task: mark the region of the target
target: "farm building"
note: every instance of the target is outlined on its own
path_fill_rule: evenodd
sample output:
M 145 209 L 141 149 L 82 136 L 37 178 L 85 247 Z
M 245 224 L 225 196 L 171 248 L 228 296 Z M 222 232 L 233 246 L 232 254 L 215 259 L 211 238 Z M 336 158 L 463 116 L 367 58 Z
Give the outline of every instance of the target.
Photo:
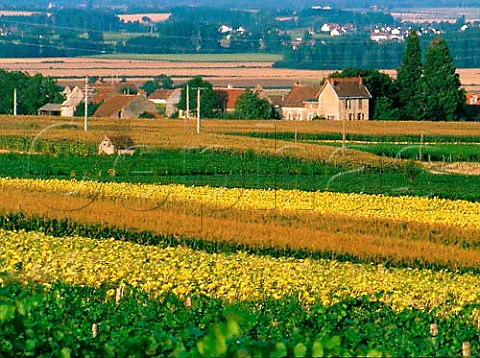
M 304 85 L 298 82 L 297 81 L 283 101 L 282 106 L 282 118 L 289 120 L 310 120 L 317 116 L 318 116 L 318 96 L 320 91 L 320 87 L 312 85 Z
M 39 116 L 60 116 L 61 114 L 61 104 L 51 103 L 47 103 L 38 109 L 37 112 Z
M 179 110 L 177 107 L 180 100 L 181 94 L 181 88 L 175 89 L 158 89 L 153 92 L 148 98 L 149 101 L 162 108 L 167 116 L 170 117 Z
M 103 102 L 97 109 L 93 115 L 97 117 L 112 118 L 123 118 L 127 119 L 140 118 L 147 114 L 154 117 L 158 114 L 155 104 L 149 101 L 146 97 L 139 95 L 114 95 Z
M 226 88 L 218 88 L 214 89 L 219 109 L 224 113 L 233 113 L 235 109 L 235 104 L 238 98 L 241 94 L 245 92 L 246 88 L 232 88 L 230 85 Z
M 214 88 L 216 95 L 218 107 L 223 113 L 233 113 L 235 109 L 235 104 L 240 96 L 245 92 L 247 88 L 235 88 L 230 85 L 225 88 Z M 252 92 L 258 95 L 259 98 L 267 101 L 277 113 L 277 116 L 280 117 L 280 109 L 283 98 L 281 95 L 272 95 L 267 92 L 260 84 L 257 84 L 253 90 L 252 88 Z
M 364 85 L 361 77 L 354 78 L 330 78 L 326 79 L 325 83 L 320 92 L 318 98 L 319 112 L 319 116 L 324 117 L 330 120 L 369 120 L 369 102 L 372 97 L 366 86 Z
M 67 87 L 63 90 L 62 94 L 65 98 L 64 102 L 60 104 L 52 103 L 48 103 L 41 107 L 37 111 L 38 115 L 58 116 L 67 117 L 72 117 L 75 115 L 75 111 L 78 105 L 80 105 L 84 99 L 84 94 L 83 90 L 79 86 L 75 86 L 73 90 Z
M 327 78 L 323 86 L 307 85 L 296 83 L 285 98 L 282 104 L 282 118 L 289 120 L 310 120 L 316 117 L 325 118 L 331 120 L 369 120 L 369 102 L 372 96 L 359 76 L 354 78 Z
M 98 154 L 112 155 L 116 154 L 133 154 L 135 150 L 135 144 L 133 140 L 130 136 L 121 135 L 117 136 L 105 136 L 103 140 L 99 143 Z

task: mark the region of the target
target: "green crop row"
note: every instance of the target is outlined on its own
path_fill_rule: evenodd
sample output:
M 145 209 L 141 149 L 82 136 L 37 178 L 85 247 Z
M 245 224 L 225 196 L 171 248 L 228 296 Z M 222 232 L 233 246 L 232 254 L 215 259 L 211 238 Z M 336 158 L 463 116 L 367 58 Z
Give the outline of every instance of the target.
M 457 161 L 476 162 L 480 160 L 479 143 L 479 138 L 475 136 L 426 136 L 421 138 L 417 136 L 407 135 L 388 136 L 386 135 L 380 136 L 361 134 L 346 134 L 347 148 L 363 151 L 389 158 L 410 159 L 428 161 L 455 162 Z M 284 132 L 273 133 L 269 132 L 261 133 L 255 132 L 253 133 L 231 133 L 237 135 L 246 135 L 251 137 L 304 142 L 325 145 L 338 146 L 342 145 L 342 133 L 300 133 Z
M 449 163 L 454 162 L 476 162 L 480 161 L 479 145 L 451 144 L 404 145 L 384 143 L 382 144 L 372 144 L 366 143 L 353 147 L 354 149 L 364 151 L 381 156 L 391 158 L 412 159 L 417 160 L 443 162 Z
M 9 137 L 0 137 L 0 149 L 9 150 L 15 152 L 30 153 L 31 155 L 35 155 L 39 153 L 54 155 L 61 153 L 73 155 L 83 155 L 81 156 L 93 155 L 97 153 L 98 149 L 96 145 L 79 142 L 75 142 L 70 140 L 49 140 L 37 139 L 33 140 L 25 137 L 7 136 Z M 68 127 L 68 124 L 64 125 Z
M 456 135 L 424 135 L 422 136 L 416 135 L 401 134 L 395 135 L 363 134 L 355 133 L 346 133 L 345 138 L 347 141 L 351 141 L 391 143 L 480 143 L 479 136 L 464 135 L 460 136 Z M 342 133 L 326 133 L 284 132 L 229 132 L 230 135 L 245 136 L 256 138 L 283 140 L 291 141 L 295 139 L 299 141 L 341 141 L 343 137 Z
M 49 178 L 124 182 L 199 185 L 230 187 L 282 189 L 296 189 L 308 191 L 359 192 L 372 194 L 425 196 L 478 201 L 480 197 L 478 190 L 478 176 L 429 173 L 413 162 L 406 162 L 395 167 L 390 164 L 375 166 L 359 163 L 357 167 L 351 168 L 334 165 L 333 163 L 288 157 L 280 157 L 224 150 L 214 151 L 167 149 L 157 149 L 151 152 L 140 152 L 132 156 L 87 156 L 64 153 L 60 153 L 55 156 L 44 154 L 33 155 L 14 153 L 0 154 L 0 177 L 51 179 Z
M 10 274 L 0 274 L 0 356 L 50 356 L 69 357 L 74 356 L 137 357 L 160 356 L 185 357 L 214 357 L 229 356 L 257 357 L 388 356 L 460 356 L 464 342 L 471 343 L 471 356 L 478 356 L 479 331 L 470 317 L 480 308 L 476 304 L 448 317 L 437 317 L 434 312 L 426 312 L 415 309 L 407 309 L 397 312 L 379 301 L 380 295 L 344 300 L 327 307 L 317 303 L 307 309 L 294 297 L 277 300 L 247 301 L 229 303 L 205 297 L 192 297 L 182 300 L 171 294 L 155 299 L 149 298 L 145 293 L 131 287 L 106 287 L 70 286 L 60 283 L 44 286 L 33 283 L 22 285 Z M 431 336 L 431 324 L 437 324 L 438 334 Z

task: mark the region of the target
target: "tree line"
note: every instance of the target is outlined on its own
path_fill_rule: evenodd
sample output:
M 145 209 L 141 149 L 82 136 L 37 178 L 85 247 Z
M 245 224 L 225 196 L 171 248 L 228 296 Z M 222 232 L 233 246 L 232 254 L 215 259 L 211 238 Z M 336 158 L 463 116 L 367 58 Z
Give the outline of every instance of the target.
M 242 53 L 261 52 L 283 54 L 283 60 L 276 63 L 275 67 L 319 69 L 338 69 L 350 67 L 391 69 L 398 67 L 405 44 L 401 42 L 390 42 L 376 43 L 369 38 L 370 30 L 376 25 L 400 26 L 391 15 L 382 11 L 349 11 L 337 9 L 324 9 L 304 8 L 294 12 L 290 9 L 266 9 L 261 11 L 229 10 L 220 8 L 175 6 L 163 9 L 171 13 L 170 19 L 162 23 L 144 22 L 124 22 L 112 11 L 96 9 L 78 9 L 60 8 L 52 10 L 50 14 L 40 13 L 29 16 L 0 17 L 0 57 L 67 57 L 115 53 L 161 54 L 166 53 Z M 465 18 L 460 18 L 455 24 L 438 23 L 433 26 L 441 31 L 451 50 L 456 66 L 464 68 L 480 67 L 480 27 L 475 23 L 465 31 L 459 31 L 461 24 L 465 23 Z M 318 31 L 323 23 L 351 24 L 352 32 L 333 38 Z M 421 40 L 422 49 L 426 49 L 432 39 L 432 35 L 422 35 Z M 233 30 L 227 34 L 219 31 L 220 25 L 229 25 Z M 292 46 L 292 41 L 298 36 L 302 36 L 302 44 Z
M 402 42 L 387 42 L 377 43 L 373 41 L 365 34 L 345 36 L 301 45 L 295 48 L 284 48 L 283 60 L 276 62 L 273 67 L 282 68 L 329 69 L 336 69 L 352 67 L 371 68 L 394 69 L 400 65 L 403 51 L 405 50 L 406 44 Z M 480 67 L 480 28 L 476 27 L 463 31 L 454 31 L 441 34 L 448 44 L 456 67 L 463 68 L 473 68 Z M 421 49 L 425 51 L 436 35 L 421 35 L 420 41 Z
M 60 88 L 53 79 L 38 74 L 31 76 L 22 72 L 10 72 L 0 69 L 0 114 L 14 114 L 14 92 L 16 92 L 17 114 L 24 115 L 35 115 L 40 107 L 48 103 L 60 103 L 64 100 L 60 92 Z
M 467 115 L 466 98 L 459 79 L 450 50 L 445 39 L 438 37 L 431 41 L 424 56 L 420 44 L 419 36 L 416 31 L 411 31 L 407 37 L 405 50 L 402 54 L 395 81 L 387 74 L 374 70 L 366 70 L 350 68 L 333 74 L 332 77 L 350 77 L 359 76 L 363 78 L 365 84 L 372 94 L 370 113 L 372 118 L 378 120 L 425 120 L 438 121 L 442 120 L 453 121 L 471 119 Z

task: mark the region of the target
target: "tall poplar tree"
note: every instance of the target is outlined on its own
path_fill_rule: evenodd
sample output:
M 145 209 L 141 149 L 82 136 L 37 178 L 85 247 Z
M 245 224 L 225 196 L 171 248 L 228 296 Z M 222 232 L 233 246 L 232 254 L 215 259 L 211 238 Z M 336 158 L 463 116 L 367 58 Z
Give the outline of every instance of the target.
M 397 71 L 397 78 L 395 82 L 398 92 L 398 103 L 401 114 L 401 119 L 408 120 L 418 120 L 422 119 L 421 92 L 420 83 L 422 75 L 422 56 L 419 38 L 416 29 L 409 32 L 406 41 L 406 46 L 401 63 Z
M 424 106 L 424 119 L 429 120 L 446 120 L 451 121 L 463 119 L 465 111 L 465 92 L 460 88 L 461 84 L 459 76 L 456 72 L 451 54 L 445 39 L 437 38 L 430 43 L 426 53 L 422 83 Z

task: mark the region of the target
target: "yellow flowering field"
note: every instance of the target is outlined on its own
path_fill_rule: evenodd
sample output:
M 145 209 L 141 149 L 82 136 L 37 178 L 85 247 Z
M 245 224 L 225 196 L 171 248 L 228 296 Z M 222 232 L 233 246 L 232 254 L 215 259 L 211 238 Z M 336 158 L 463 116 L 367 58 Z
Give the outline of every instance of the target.
M 344 298 L 384 292 L 383 300 L 396 309 L 411 307 L 429 309 L 443 305 L 444 311 L 452 313 L 460 310 L 465 304 L 478 302 L 480 291 L 478 284 L 478 275 L 415 269 L 386 269 L 380 265 L 343 263 L 332 260 L 319 260 L 284 258 L 274 258 L 243 253 L 227 254 L 210 254 L 184 247 L 166 248 L 147 246 L 112 240 L 96 240 L 79 237 L 53 237 L 35 232 L 19 232 L 0 230 L 0 271 L 15 272 L 21 280 L 48 283 L 61 281 L 65 283 L 97 286 L 103 283 L 118 285 L 125 281 L 156 296 L 168 292 L 184 297 L 191 294 L 201 294 L 230 301 L 238 300 L 274 298 L 279 299 L 287 295 L 298 296 L 306 305 L 318 300 L 325 304 L 330 305 Z
M 92 198 L 137 199 L 155 202 L 188 202 L 211 209 L 247 209 L 286 212 L 310 212 L 319 214 L 340 215 L 379 219 L 385 219 L 437 224 L 453 225 L 466 228 L 480 228 L 480 203 L 457 200 L 403 196 L 394 197 L 381 195 L 351 194 L 324 192 L 310 192 L 295 190 L 276 190 L 233 188 L 217 188 L 205 186 L 192 187 L 176 184 L 165 185 L 118 183 L 104 183 L 95 181 L 20 179 L 0 178 L 0 188 L 6 186 L 29 191 L 60 192 L 68 196 L 76 196 Z

